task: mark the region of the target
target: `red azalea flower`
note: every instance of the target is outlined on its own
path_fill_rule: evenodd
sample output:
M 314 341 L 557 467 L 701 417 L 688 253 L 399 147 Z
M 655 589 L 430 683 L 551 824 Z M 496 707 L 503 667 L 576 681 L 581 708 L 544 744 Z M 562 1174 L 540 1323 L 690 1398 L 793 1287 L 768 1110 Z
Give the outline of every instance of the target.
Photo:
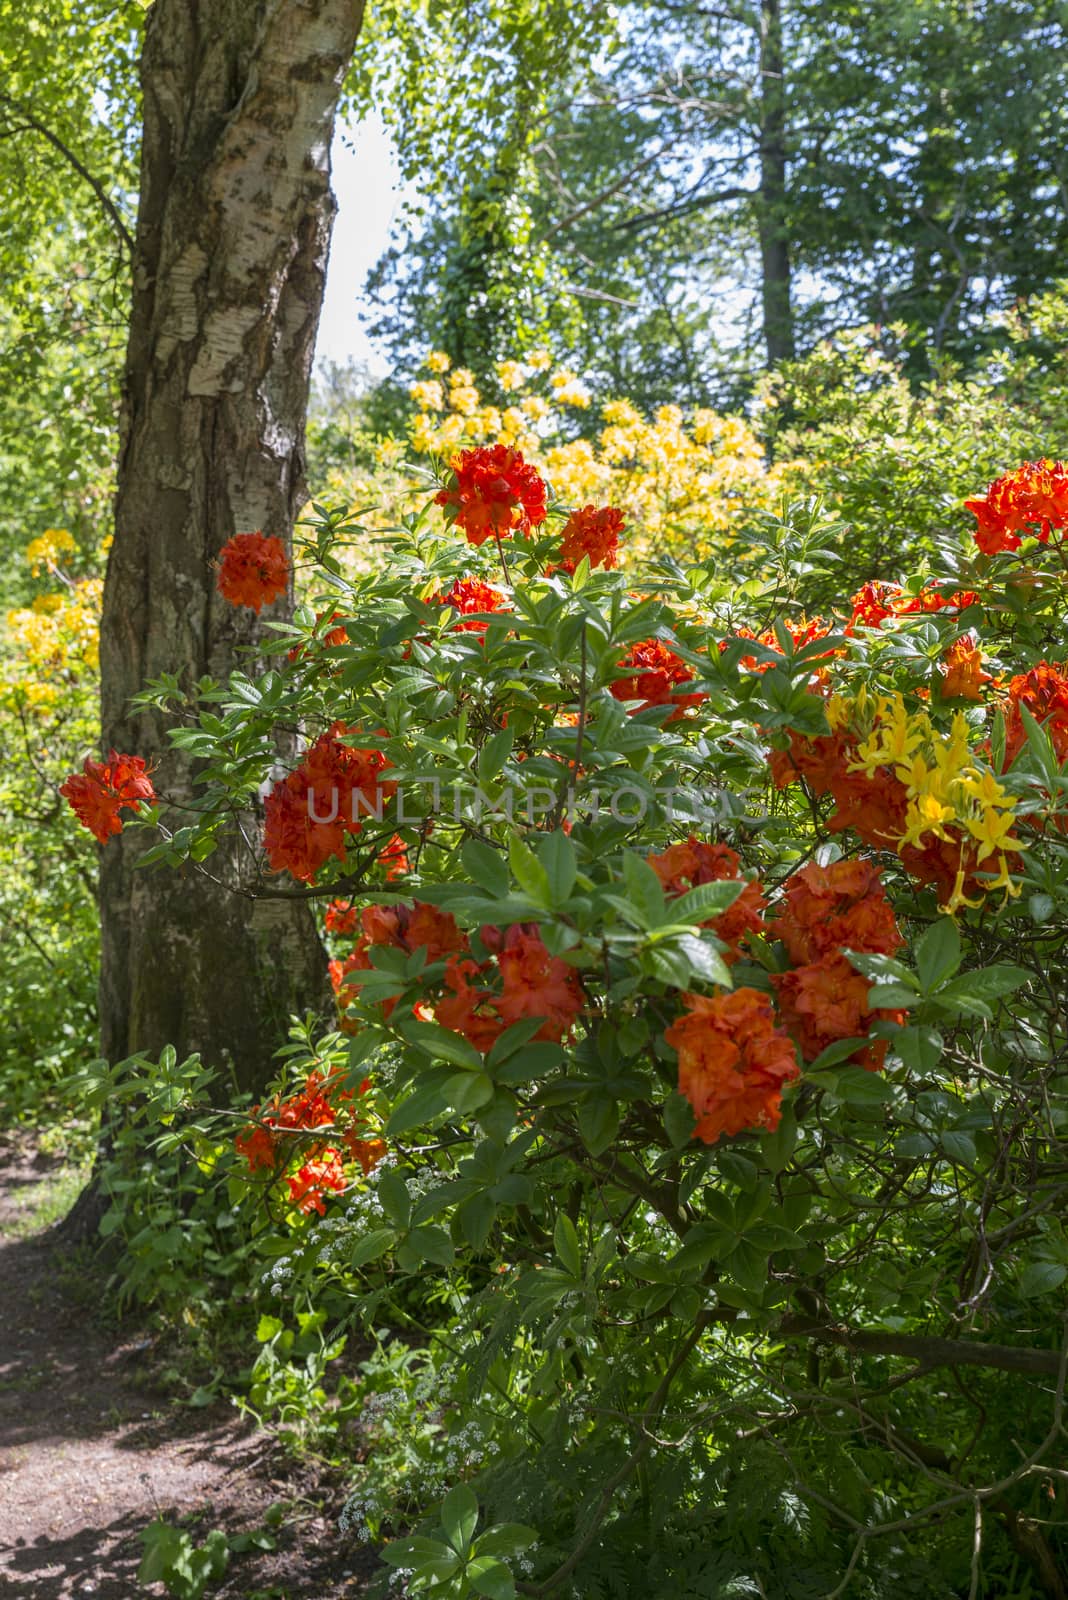
M 122 830 L 123 822 L 118 813 L 124 808 L 136 811 L 141 803 L 154 801 L 157 797 L 143 758 L 119 753 L 112 749 L 106 763 L 85 759 L 82 773 L 70 775 L 58 789 L 79 820 L 102 844 Z
M 325 1213 L 325 1196 L 328 1191 L 341 1192 L 346 1186 L 342 1157 L 337 1148 L 327 1147 L 317 1157 L 306 1162 L 288 1182 L 290 1201 L 306 1214 L 316 1211 L 321 1215 Z
M 1040 460 L 1023 463 L 1014 471 L 995 480 L 984 497 L 967 500 L 964 505 L 977 517 L 975 540 L 981 552 L 988 554 L 1017 549 L 1024 535 L 1036 536 L 1041 542 L 1048 542 L 1052 530 L 1068 527 L 1068 469 L 1062 461 Z
M 464 618 L 469 619 L 475 614 L 484 614 L 511 610 L 504 595 L 498 590 L 473 576 L 456 579 L 450 589 L 436 598 L 441 605 L 450 607 Z M 452 631 L 484 632 L 489 625 L 481 616 L 474 620 L 459 620 L 452 624 Z
M 451 482 L 434 497 L 443 508 L 449 521 L 460 526 L 471 544 L 480 545 L 491 537 L 503 538 L 518 532 L 528 536 L 546 517 L 546 486 L 535 469 L 526 462 L 520 452 L 501 444 L 464 451 L 451 461 Z
M 497 1009 L 508 1025 L 529 1018 L 545 1019 L 535 1038 L 559 1042 L 568 1035 L 585 1001 L 577 971 L 563 960 L 550 955 L 538 933 L 521 925 L 509 927 L 497 960 L 503 987 Z
M 640 701 L 639 710 L 662 705 L 673 705 L 675 709 L 667 722 L 679 721 L 689 706 L 698 704 L 706 697 L 701 694 L 682 695 L 675 692 L 676 685 L 692 681 L 693 674 L 683 661 L 659 639 L 648 639 L 635 644 L 619 664 L 629 675 L 618 678 L 609 686 L 611 694 L 620 701 Z
M 280 538 L 257 532 L 235 534 L 221 549 L 216 587 L 230 604 L 248 607 L 259 613 L 263 605 L 271 603 L 286 593 L 290 568 L 284 545 Z
M 905 1012 L 869 1009 L 868 1000 L 872 982 L 855 970 L 844 955 L 835 950 L 786 974 L 772 975 L 786 1026 L 799 1045 L 805 1061 L 812 1062 L 831 1044 L 843 1039 L 866 1036 L 874 1020 L 882 1018 L 904 1021 Z M 851 1059 L 871 1070 L 882 1067 L 887 1047 L 886 1040 L 875 1040 L 859 1048 Z
M 795 1049 L 787 1035 L 775 1025 L 772 1003 L 766 995 L 745 987 L 715 998 L 684 994 L 685 1012 L 666 1030 L 665 1039 L 678 1053 L 678 1092 L 689 1101 L 697 1117 L 695 1136 L 707 1144 L 748 1129 L 774 1130 L 780 1124 L 782 1087 L 799 1075 Z
M 616 568 L 619 546 L 619 536 L 624 527 L 625 519 L 623 511 L 615 507 L 596 508 L 591 504 L 571 513 L 563 529 L 559 568 L 572 575 L 584 557 L 588 557 L 590 567 Z
M 698 886 L 719 881 L 744 881 L 745 887 L 728 910 L 700 924 L 714 932 L 729 948 L 725 958 L 730 964 L 741 958 L 741 942 L 750 934 L 760 935 L 765 929 L 761 913 L 767 904 L 758 881 L 743 879 L 740 860 L 736 852 L 721 843 L 703 843 L 692 837 L 685 842 L 673 845 L 660 854 L 652 854 L 647 858 L 668 896 L 677 897 Z
M 883 891 L 879 869 L 865 859 L 839 860 L 824 867 L 812 863 L 791 875 L 786 881 L 779 917 L 772 926 L 772 933 L 784 942 L 792 962 L 805 965 L 844 948 L 865 952 L 892 955 L 903 943 L 892 909 Z

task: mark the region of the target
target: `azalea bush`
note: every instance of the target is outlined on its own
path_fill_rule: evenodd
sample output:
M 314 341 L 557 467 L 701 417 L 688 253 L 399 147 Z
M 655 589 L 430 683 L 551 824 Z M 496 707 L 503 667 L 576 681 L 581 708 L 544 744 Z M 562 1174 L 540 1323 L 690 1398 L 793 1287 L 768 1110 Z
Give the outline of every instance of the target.
M 21 592 L 22 603 L 8 609 L 0 624 L 0 805 L 5 819 L 0 854 L 0 1022 L 5 1044 L 0 1066 L 0 1125 L 22 1120 L 49 1122 L 56 1116 L 58 1082 L 85 1053 L 86 1041 L 95 1031 L 96 952 L 95 851 L 56 791 L 58 783 L 97 733 L 97 633 L 101 584 L 93 574 L 95 564 L 67 529 L 49 529 L 30 541 L 7 575 L 8 586 Z
M 496 369 L 496 404 L 481 393 L 470 370 L 452 367 L 444 352 L 429 352 L 424 375 L 411 387 L 411 416 L 406 439 L 383 437 L 371 447 L 347 413 L 341 412 L 339 427 L 313 423 L 312 444 L 325 493 L 356 505 L 373 505 L 395 516 L 418 507 L 420 489 L 404 459 L 409 452 L 446 462 L 459 450 L 502 444 L 522 452 L 566 503 L 611 503 L 625 512 L 630 532 L 623 559 L 633 562 L 651 554 L 684 553 L 695 559 L 738 540 L 747 525 L 779 506 L 790 475 L 769 462 L 763 443 L 746 418 L 700 407 L 689 416 L 671 403 L 646 416 L 627 398 L 596 399 L 572 370 L 553 370 L 547 353 L 534 351 L 525 363 L 505 361 Z
M 352 1485 L 347 1525 L 385 1546 L 393 1591 L 444 1596 L 930 1595 L 1046 1595 L 1068 1557 L 1063 1448 L 1068 1242 L 1063 1226 L 1068 1070 L 1061 968 L 1068 931 L 1068 668 L 1063 666 L 1068 470 L 1030 461 L 972 495 L 942 566 L 869 582 L 822 617 L 802 615 L 796 598 L 812 574 L 833 574 L 839 532 L 808 501 L 769 521 L 748 552 L 744 591 L 727 565 L 629 562 L 623 507 L 554 501 L 542 474 L 510 443 L 454 454 L 426 506 L 383 535 L 344 510 L 318 505 L 301 530 L 308 605 L 275 633 L 273 662 L 182 699 L 170 682 L 145 687 L 202 773 L 198 807 L 173 811 L 136 751 L 88 762 L 65 788 L 72 807 L 103 842 L 122 826 L 154 831 L 145 862 L 208 870 L 219 833 L 243 813 L 249 893 L 305 895 L 321 906 L 338 1012 L 300 1024 L 267 1097 L 246 1110 L 218 1112 L 208 1069 L 171 1060 L 98 1070 L 97 1093 L 122 1092 L 168 1153 L 187 1149 L 259 1262 L 260 1415 L 299 1405 L 280 1367 L 306 1313 L 358 1329 L 366 1359 L 336 1393 Z M 285 583 L 276 541 L 243 532 L 223 551 L 218 585 L 232 603 L 268 610 Z M 297 729 L 300 748 L 279 770 L 279 732 Z M 323 1354 L 306 1405 L 327 1407 Z

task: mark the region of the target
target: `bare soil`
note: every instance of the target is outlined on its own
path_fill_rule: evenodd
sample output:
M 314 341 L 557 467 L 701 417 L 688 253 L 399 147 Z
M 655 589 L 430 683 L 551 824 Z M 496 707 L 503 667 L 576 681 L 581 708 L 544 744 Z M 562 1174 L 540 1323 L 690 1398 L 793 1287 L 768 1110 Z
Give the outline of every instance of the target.
M 223 1583 L 208 1592 L 224 1600 L 351 1600 L 365 1591 L 369 1554 L 338 1532 L 339 1486 L 285 1460 L 267 1434 L 257 1430 L 226 1401 L 194 1410 L 161 1386 L 153 1368 L 153 1342 L 136 1329 L 115 1330 L 99 1314 L 103 1287 L 90 1257 L 65 1255 L 45 1232 L 21 1236 L 45 1185 L 54 1182 L 56 1165 L 26 1141 L 0 1141 L 0 1596 L 21 1600 L 128 1600 L 165 1592 L 137 1584 L 142 1530 L 159 1514 L 188 1528 L 197 1543 L 215 1526 L 234 1533 L 263 1527 L 269 1507 L 285 1506 L 276 1551 L 234 1555 Z

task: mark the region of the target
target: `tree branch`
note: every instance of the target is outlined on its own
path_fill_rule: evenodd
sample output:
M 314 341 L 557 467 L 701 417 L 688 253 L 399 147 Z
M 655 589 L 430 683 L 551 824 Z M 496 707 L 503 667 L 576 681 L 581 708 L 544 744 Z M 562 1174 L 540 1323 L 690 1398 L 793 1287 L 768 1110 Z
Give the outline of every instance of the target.
M 123 247 L 132 259 L 134 247 L 134 241 L 117 206 L 100 182 L 53 130 L 37 119 L 23 103 L 0 90 L 0 102 L 14 109 L 24 121 L 24 127 L 18 131 L 34 131 L 47 141 L 76 172 L 90 188 L 104 209 L 116 232 Z
M 801 1317 L 786 1317 L 778 1329 L 784 1338 L 814 1340 L 836 1345 L 861 1354 L 899 1355 L 931 1367 L 977 1366 L 1036 1376 L 1058 1376 L 1062 1356 L 1056 1351 L 982 1343 L 975 1341 L 852 1329 L 840 1324 L 820 1323 Z

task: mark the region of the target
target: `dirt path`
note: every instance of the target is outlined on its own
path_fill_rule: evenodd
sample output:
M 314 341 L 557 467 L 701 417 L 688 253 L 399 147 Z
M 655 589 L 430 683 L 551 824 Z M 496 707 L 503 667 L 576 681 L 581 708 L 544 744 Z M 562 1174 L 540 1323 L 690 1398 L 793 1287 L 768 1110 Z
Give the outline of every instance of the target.
M 363 1592 L 367 1571 L 366 1552 L 345 1548 L 336 1530 L 337 1497 L 306 1472 L 298 1477 L 281 1465 L 268 1437 L 257 1432 L 226 1403 L 195 1411 L 176 1403 L 152 1380 L 150 1343 L 134 1334 L 121 1338 L 94 1317 L 100 1293 L 86 1262 L 62 1258 L 43 1233 L 22 1235 L 45 1186 L 55 1182 L 55 1166 L 24 1145 L 0 1142 L 0 1596 L 29 1600 L 128 1600 L 165 1591 L 140 1587 L 135 1579 L 142 1552 L 139 1533 L 159 1512 L 189 1528 L 195 1543 L 216 1526 L 234 1532 L 263 1527 L 268 1507 L 286 1506 L 275 1552 L 235 1555 L 224 1582 L 207 1593 L 235 1600 L 349 1600 Z

